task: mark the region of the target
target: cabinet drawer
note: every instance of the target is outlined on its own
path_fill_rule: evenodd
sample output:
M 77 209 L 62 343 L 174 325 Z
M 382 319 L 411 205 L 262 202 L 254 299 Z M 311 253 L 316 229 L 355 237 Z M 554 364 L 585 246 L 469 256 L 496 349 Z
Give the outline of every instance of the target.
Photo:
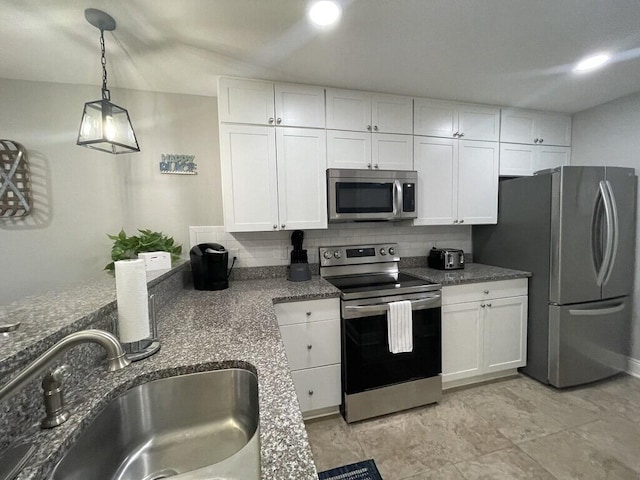
M 442 290 L 442 304 L 446 305 L 483 300 L 496 298 L 520 296 L 528 294 L 528 281 L 526 277 L 520 279 L 506 280 L 490 282 L 485 282 L 470 284 L 450 286 L 444 286 Z
M 341 402 L 341 371 L 340 364 L 309 369 L 294 371 L 292 375 L 297 396 L 300 406 L 302 412 L 305 412 L 339 405 Z
M 280 326 L 280 330 L 291 370 L 296 370 L 338 363 L 341 361 L 340 337 L 340 319 L 330 320 Z
M 296 302 L 278 303 L 274 305 L 275 310 L 279 325 L 286 325 L 324 320 L 339 319 L 340 315 L 339 298 L 331 298 L 329 299 L 313 300 Z

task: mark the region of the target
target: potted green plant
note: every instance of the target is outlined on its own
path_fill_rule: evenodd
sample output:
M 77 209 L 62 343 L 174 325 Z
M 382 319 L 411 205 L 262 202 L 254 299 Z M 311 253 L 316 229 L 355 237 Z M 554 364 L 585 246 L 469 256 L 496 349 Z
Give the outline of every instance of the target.
M 138 253 L 143 252 L 165 251 L 170 253 L 172 262 L 180 258 L 182 247 L 180 244 L 176 244 L 173 238 L 165 235 L 161 232 L 153 232 L 147 229 L 138 229 L 139 235 L 127 236 L 123 228 L 117 235 L 113 235 L 107 234 L 110 239 L 114 241 L 111 253 L 112 262 L 105 266 L 105 270 L 113 270 L 115 261 L 138 258 Z

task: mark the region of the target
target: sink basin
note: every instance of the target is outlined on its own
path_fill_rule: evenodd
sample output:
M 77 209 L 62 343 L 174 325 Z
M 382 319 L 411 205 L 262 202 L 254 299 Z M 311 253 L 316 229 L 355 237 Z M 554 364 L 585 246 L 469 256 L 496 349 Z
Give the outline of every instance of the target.
M 182 479 L 260 479 L 260 469 L 258 391 L 257 378 L 252 372 L 241 369 L 228 369 L 185 375 L 152 381 L 130 389 L 112 401 L 92 422 L 68 451 L 52 472 L 50 479 L 81 480 L 157 480 L 165 478 Z

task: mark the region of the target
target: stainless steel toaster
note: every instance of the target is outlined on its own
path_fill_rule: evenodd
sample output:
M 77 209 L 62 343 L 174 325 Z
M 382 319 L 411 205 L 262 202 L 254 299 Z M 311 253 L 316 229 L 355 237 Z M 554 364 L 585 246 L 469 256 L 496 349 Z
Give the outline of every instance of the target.
M 432 268 L 443 270 L 464 269 L 464 253 L 462 249 L 438 248 L 433 247 L 430 251 L 428 257 L 428 266 Z

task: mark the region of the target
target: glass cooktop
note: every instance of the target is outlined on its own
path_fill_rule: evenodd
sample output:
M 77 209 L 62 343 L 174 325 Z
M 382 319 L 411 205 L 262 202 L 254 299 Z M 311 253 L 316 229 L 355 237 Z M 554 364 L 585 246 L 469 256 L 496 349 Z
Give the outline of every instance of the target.
M 440 284 L 435 284 L 412 275 L 400 272 L 396 273 L 352 275 L 338 277 L 326 278 L 325 279 L 341 290 L 341 295 L 343 299 L 351 299 L 378 296 L 420 292 L 438 290 L 441 288 Z

